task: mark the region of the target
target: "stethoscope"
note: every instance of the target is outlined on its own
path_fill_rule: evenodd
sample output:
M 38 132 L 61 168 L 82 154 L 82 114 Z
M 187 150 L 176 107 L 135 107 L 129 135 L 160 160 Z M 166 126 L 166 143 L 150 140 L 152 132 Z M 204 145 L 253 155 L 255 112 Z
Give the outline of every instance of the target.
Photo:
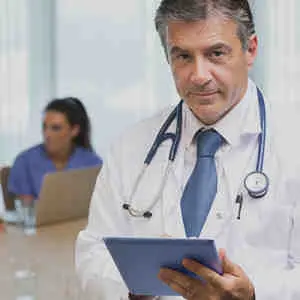
M 179 147 L 182 133 L 182 112 L 183 102 L 182 99 L 165 121 L 155 139 L 144 161 L 144 165 L 135 182 L 128 202 L 123 204 L 123 209 L 128 211 L 129 215 L 133 217 L 142 217 L 148 219 L 152 218 L 152 210 L 161 198 L 167 180 L 169 175 Z M 139 185 L 148 167 L 151 163 L 156 154 L 158 149 L 162 143 L 170 139 L 172 143 L 169 154 L 167 166 L 157 193 L 155 197 L 148 207 L 142 210 L 133 208 L 131 204 L 137 191 Z M 258 199 L 263 197 L 268 193 L 269 181 L 268 176 L 263 172 L 266 138 L 266 112 L 264 99 L 261 91 L 257 88 L 258 101 L 259 107 L 261 131 L 258 137 L 258 153 L 256 167 L 255 171 L 248 173 L 243 182 L 244 187 L 251 198 Z M 238 219 L 240 219 L 241 210 L 243 201 L 243 197 L 241 193 L 237 196 L 236 201 L 239 205 Z M 171 124 L 176 120 L 176 133 L 167 132 Z

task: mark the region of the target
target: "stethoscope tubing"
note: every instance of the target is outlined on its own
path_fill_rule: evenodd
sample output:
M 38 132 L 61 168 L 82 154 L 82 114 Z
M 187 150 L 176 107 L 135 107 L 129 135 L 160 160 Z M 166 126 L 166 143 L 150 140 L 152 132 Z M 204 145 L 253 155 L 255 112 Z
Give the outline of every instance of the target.
M 139 217 L 152 218 L 152 210 L 158 202 L 161 196 L 172 166 L 177 154 L 182 134 L 182 115 L 183 99 L 180 102 L 170 114 L 159 131 L 144 161 L 144 165 L 136 180 L 129 199 L 129 202 L 123 204 L 123 209 L 127 210 L 132 217 Z M 173 142 L 172 143 L 169 154 L 167 167 L 156 196 L 153 202 L 144 210 L 138 210 L 131 207 L 132 200 L 145 173 L 147 168 L 151 163 L 157 152 L 161 144 L 169 139 Z M 267 183 L 265 189 L 255 194 L 255 191 L 252 191 L 245 183 L 245 187 L 251 197 L 256 198 L 262 197 L 266 194 L 269 184 L 269 180 L 267 176 L 263 171 L 264 158 L 265 154 L 266 134 L 266 113 L 264 99 L 261 91 L 257 88 L 258 101 L 259 105 L 260 118 L 261 132 L 258 138 L 258 154 L 256 168 L 254 172 L 248 174 L 245 178 L 253 173 L 260 174 L 266 177 Z M 174 120 L 176 120 L 176 129 L 175 133 L 167 132 L 167 131 Z

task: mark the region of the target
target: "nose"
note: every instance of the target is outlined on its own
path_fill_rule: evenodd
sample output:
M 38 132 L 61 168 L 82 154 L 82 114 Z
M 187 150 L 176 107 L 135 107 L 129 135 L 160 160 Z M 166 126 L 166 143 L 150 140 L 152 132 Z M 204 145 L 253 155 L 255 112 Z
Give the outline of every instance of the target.
M 46 141 L 47 140 L 51 137 L 51 131 L 49 127 L 45 126 L 43 129 L 43 135 Z
M 192 70 L 190 79 L 193 84 L 202 86 L 207 84 L 208 83 L 212 80 L 212 76 L 210 66 L 208 61 L 201 57 L 194 59 L 193 69 Z

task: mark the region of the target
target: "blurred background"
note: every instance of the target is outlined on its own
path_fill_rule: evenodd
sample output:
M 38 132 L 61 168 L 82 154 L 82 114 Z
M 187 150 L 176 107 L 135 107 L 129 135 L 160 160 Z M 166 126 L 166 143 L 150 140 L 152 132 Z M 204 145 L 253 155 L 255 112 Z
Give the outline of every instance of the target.
M 92 120 L 93 130 L 93 141 L 96 151 L 105 158 L 105 153 L 111 141 L 128 126 L 165 106 L 178 101 L 173 84 L 153 22 L 154 12 L 159 0 L 128 0 L 124 1 L 84 0 L 0 0 L 0 164 L 10 164 L 19 151 L 41 141 L 41 125 L 42 111 L 46 103 L 54 97 L 74 96 L 82 99 L 87 108 Z M 280 0 L 251 1 L 255 16 L 260 42 L 259 55 L 252 76 L 263 89 L 267 97 L 277 104 L 288 106 L 297 103 L 296 92 L 300 74 L 299 62 L 300 28 L 300 2 L 295 0 L 284 1 Z

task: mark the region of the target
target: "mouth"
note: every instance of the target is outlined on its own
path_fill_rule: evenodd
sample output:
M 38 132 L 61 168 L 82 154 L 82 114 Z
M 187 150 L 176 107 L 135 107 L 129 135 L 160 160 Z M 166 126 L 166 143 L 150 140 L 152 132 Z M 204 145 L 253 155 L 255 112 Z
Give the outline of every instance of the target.
M 206 98 L 204 97 L 210 97 L 218 93 L 218 91 L 207 91 L 205 92 L 199 92 L 193 93 L 195 92 L 190 92 L 190 95 L 198 97 Z

